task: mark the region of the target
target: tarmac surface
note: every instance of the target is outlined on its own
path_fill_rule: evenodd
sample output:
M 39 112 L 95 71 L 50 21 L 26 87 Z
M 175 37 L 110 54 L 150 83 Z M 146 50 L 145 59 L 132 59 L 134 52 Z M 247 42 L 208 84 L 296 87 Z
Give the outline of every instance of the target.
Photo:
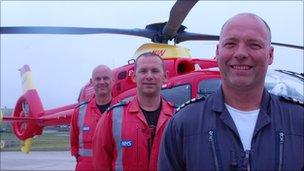
M 21 152 L 0 152 L 0 169 L 1 171 L 16 170 L 69 170 L 73 171 L 75 168 L 76 163 L 75 158 L 71 156 L 69 151 L 32 151 L 28 154 L 25 154 Z

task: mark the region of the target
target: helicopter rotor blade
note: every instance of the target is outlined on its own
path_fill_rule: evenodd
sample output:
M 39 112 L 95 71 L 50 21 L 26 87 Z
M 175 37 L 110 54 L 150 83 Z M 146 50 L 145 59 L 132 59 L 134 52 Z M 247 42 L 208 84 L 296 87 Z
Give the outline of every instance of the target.
M 198 1 L 199 0 L 177 0 L 170 12 L 170 14 L 169 19 L 167 23 L 164 27 L 162 31 L 162 34 L 166 36 L 168 40 L 165 40 L 164 39 L 164 43 L 167 43 L 167 41 L 172 39 L 176 34 L 182 23 L 192 8 Z
M 304 50 L 304 46 L 301 46 L 289 44 L 282 43 L 272 42 L 273 45 L 281 46 L 286 47 L 298 49 Z
M 204 41 L 215 41 L 219 40 L 219 36 L 217 35 L 202 34 L 198 33 L 192 33 L 184 31 L 182 32 L 177 35 L 176 36 L 174 40 L 176 44 L 180 43 L 181 42 L 197 40 Z
M 155 31 L 147 29 L 124 29 L 104 28 L 96 28 L 76 27 L 59 27 L 39 26 L 18 26 L 16 27 L 1 27 L 1 34 L 71 34 L 75 35 L 90 34 L 119 34 L 136 36 L 149 38 L 152 39 L 155 34 Z
M 75 27 L 61 27 L 39 26 L 27 26 L 5 27 L 1 27 L 1 34 L 72 34 L 76 35 L 89 34 L 118 34 L 136 36 L 148 38 L 154 42 L 165 43 L 164 40 L 166 40 L 166 36 L 161 37 L 161 40 L 155 41 L 159 36 L 159 32 L 156 23 L 156 28 L 152 27 L 148 27 L 145 29 L 126 29 L 104 28 L 97 28 Z M 202 34 L 196 33 L 192 33 L 184 31 L 185 27 L 184 27 L 175 35 L 174 40 L 176 44 L 181 42 L 197 40 L 204 41 L 215 41 L 219 40 L 219 36 L 217 35 Z M 287 47 L 304 50 L 304 47 L 302 46 L 295 45 L 282 43 L 272 42 L 273 45 Z
M 145 29 L 125 29 L 103 28 L 96 28 L 74 27 L 59 27 L 37 26 L 31 27 L 32 26 L 9 27 L 1 27 L 1 34 L 74 34 L 78 35 L 85 34 L 119 34 L 136 36 L 149 38 L 152 41 L 158 43 L 168 43 L 168 40 L 172 40 L 174 36 L 176 36 L 177 32 L 184 31 L 185 27 L 181 25 L 185 18 L 192 8 L 199 0 L 177 0 L 170 12 L 170 16 L 168 21 L 161 30 Z
M 184 31 L 180 33 L 175 37 L 175 40 L 174 40 L 176 44 L 181 43 L 179 42 L 192 41 L 198 40 L 201 41 L 217 41 L 219 40 L 219 36 L 217 35 L 202 34 L 196 33 L 192 33 Z M 290 44 L 281 43 L 273 42 L 270 44 L 274 45 L 279 46 L 292 48 L 304 50 L 304 47 L 302 46 Z

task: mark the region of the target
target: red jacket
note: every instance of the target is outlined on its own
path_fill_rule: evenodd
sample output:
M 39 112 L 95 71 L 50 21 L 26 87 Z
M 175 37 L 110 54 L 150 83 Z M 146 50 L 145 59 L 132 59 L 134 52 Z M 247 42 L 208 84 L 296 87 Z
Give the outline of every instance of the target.
M 71 155 L 75 156 L 77 159 L 78 164 L 77 162 L 76 170 L 83 170 L 84 166 L 87 170 L 88 169 L 92 168 L 92 141 L 93 137 L 98 121 L 102 115 L 101 114 L 95 102 L 95 96 L 93 96 L 90 100 L 81 104 L 75 109 L 74 113 L 71 118 L 70 137 Z M 83 120 L 80 119 L 81 112 L 79 111 L 84 110 L 85 110 L 83 118 Z M 80 128 L 81 126 L 80 124 L 81 120 L 83 125 L 82 128 L 83 132 L 80 132 Z M 83 164 L 79 163 L 83 162 Z
M 151 148 L 150 161 L 148 155 L 148 142 L 151 136 L 150 130 L 144 115 L 141 110 L 136 96 L 134 99 L 124 105 L 120 104 L 116 105 L 103 116 L 98 123 L 96 129 L 93 141 L 93 166 L 95 170 L 118 170 L 119 167 L 125 170 L 157 170 L 157 163 L 161 138 L 165 128 L 174 111 L 174 106 L 163 99 L 162 102 L 162 109 L 159 116 L 154 139 Z M 119 128 L 118 124 L 120 122 L 113 121 L 113 112 L 118 109 L 119 108 L 124 112 L 120 112 L 122 116 L 115 118 L 122 118 L 120 126 L 121 130 L 113 130 L 113 126 L 117 129 Z M 114 134 L 118 132 L 119 137 L 116 140 Z M 121 151 L 121 155 L 119 155 L 119 151 Z

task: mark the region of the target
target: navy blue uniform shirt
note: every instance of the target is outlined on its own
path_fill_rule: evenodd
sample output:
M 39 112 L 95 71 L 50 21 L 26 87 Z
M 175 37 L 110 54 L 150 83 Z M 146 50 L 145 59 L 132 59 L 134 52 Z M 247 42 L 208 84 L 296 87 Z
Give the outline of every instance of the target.
M 211 95 L 206 99 L 202 99 L 185 106 L 173 117 L 168 125 L 163 138 L 159 159 L 158 167 L 160 171 L 177 170 L 299 170 L 303 169 L 304 162 L 303 153 L 304 109 L 303 106 L 286 99 L 271 94 L 264 90 L 259 115 L 255 127 L 251 144 L 251 150 L 244 151 L 237 129 L 231 117 L 224 104 L 222 89 L 220 88 L 217 92 Z

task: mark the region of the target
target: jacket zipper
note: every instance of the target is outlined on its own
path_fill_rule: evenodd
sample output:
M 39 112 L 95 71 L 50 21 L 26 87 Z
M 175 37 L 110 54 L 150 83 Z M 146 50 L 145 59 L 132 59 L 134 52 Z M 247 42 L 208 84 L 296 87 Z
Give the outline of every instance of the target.
M 250 150 L 246 150 L 245 153 L 245 158 L 246 170 L 249 171 L 250 171 Z
M 136 130 L 137 138 L 136 142 L 137 140 L 136 145 L 137 151 L 136 149 L 137 153 L 137 163 L 139 163 L 139 139 L 138 141 L 139 137 L 139 127 L 140 126 L 136 125 Z
M 150 163 L 151 152 L 152 148 L 155 135 L 156 129 L 156 127 L 152 125 L 153 126 L 149 127 L 149 132 L 150 136 L 149 134 L 150 137 L 148 139 L 148 159 Z
M 148 161 L 150 161 L 151 145 L 151 138 L 149 138 L 148 141 Z
M 215 168 L 216 171 L 219 171 L 218 157 L 217 157 L 216 153 L 214 140 L 213 136 L 213 132 L 211 129 L 209 132 L 209 142 L 211 143 L 211 147 L 214 160 Z
M 230 166 L 230 170 L 232 171 L 236 171 L 237 169 L 238 164 L 237 163 L 236 159 L 236 155 L 234 151 L 230 151 L 230 162 L 231 160 Z
M 279 148 L 279 165 L 278 170 L 281 171 L 282 170 L 283 158 L 283 154 L 284 140 L 284 134 L 285 133 L 281 132 L 279 134 L 280 141 Z

